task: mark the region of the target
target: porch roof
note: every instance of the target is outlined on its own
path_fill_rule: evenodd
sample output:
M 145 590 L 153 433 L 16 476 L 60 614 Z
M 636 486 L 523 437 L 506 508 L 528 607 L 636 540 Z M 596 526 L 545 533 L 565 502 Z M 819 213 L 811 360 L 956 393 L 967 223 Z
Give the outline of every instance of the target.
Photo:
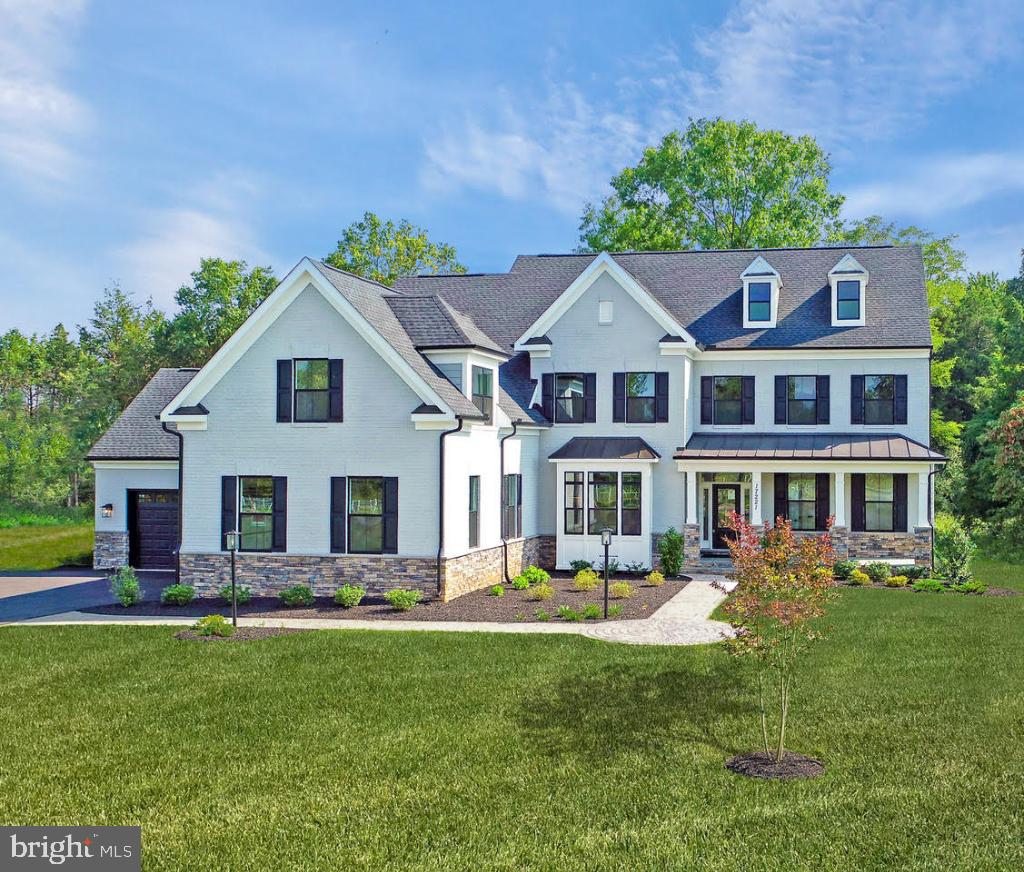
M 661 455 L 640 437 L 582 437 L 576 436 L 548 456 L 552 460 L 632 460 L 657 461 Z
M 854 434 L 832 433 L 791 434 L 759 433 L 741 434 L 729 433 L 695 433 L 684 447 L 679 448 L 673 456 L 676 460 L 743 459 L 774 460 L 900 461 L 945 462 L 947 458 L 921 443 L 902 435 L 865 433 Z

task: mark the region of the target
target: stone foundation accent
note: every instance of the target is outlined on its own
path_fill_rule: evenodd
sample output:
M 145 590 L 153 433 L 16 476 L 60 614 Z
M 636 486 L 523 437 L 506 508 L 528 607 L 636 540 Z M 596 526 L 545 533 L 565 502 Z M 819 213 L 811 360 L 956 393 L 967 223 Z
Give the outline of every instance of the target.
M 840 561 L 849 559 L 849 530 L 845 527 L 833 527 L 830 532 L 830 537 L 836 561 Z
M 94 557 L 93 568 L 98 569 L 116 569 L 129 563 L 129 537 L 127 531 L 95 531 L 94 536 Z
M 701 546 L 700 542 L 701 536 L 701 530 L 699 524 L 683 524 L 681 531 L 684 538 L 684 569 L 699 569 L 701 565 L 701 555 L 700 557 Z
M 861 560 L 871 559 L 886 560 L 912 560 L 919 565 L 931 565 L 932 531 L 930 527 L 916 527 L 912 533 L 862 532 L 849 532 L 848 537 L 848 559 Z
M 469 592 L 490 587 L 505 582 L 504 551 L 502 545 L 496 547 L 478 550 L 461 556 L 447 559 L 442 570 L 442 582 L 441 599 L 446 602 Z M 508 577 L 515 577 L 531 564 L 550 571 L 556 563 L 556 541 L 554 536 L 540 536 L 508 541 Z

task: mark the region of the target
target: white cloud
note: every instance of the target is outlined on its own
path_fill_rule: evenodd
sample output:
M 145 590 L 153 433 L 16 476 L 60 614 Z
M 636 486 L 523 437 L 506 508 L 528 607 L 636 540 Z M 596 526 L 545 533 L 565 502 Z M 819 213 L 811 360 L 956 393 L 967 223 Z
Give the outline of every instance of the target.
M 32 0 L 0 0 L 0 160 L 15 177 L 29 183 L 58 181 L 72 174 L 77 162 L 68 142 L 88 127 L 89 110 L 60 80 L 61 71 L 67 62 L 70 49 L 69 38 L 84 14 L 85 4 L 82 0 Z

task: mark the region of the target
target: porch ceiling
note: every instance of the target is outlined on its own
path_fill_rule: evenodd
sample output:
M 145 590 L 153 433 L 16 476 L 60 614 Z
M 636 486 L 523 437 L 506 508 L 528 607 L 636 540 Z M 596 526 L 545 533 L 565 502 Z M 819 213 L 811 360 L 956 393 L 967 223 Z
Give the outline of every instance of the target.
M 754 460 L 899 461 L 944 462 L 946 458 L 921 443 L 898 434 L 873 434 L 811 433 L 807 434 L 771 433 L 695 433 L 684 447 L 679 448 L 673 456 L 677 460 L 747 459 Z

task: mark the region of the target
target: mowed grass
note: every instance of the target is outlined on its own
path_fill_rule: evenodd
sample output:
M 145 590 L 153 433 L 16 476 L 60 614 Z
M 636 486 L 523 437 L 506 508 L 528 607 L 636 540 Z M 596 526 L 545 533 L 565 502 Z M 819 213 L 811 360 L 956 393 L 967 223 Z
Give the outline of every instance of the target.
M 44 570 L 66 565 L 90 565 L 93 546 L 93 526 L 91 522 L 21 526 L 0 529 L 0 571 L 19 570 Z
M 764 783 L 737 778 L 722 767 L 725 757 L 757 747 L 755 704 L 749 676 L 721 647 L 653 648 L 613 645 L 574 637 L 326 631 L 242 644 L 177 643 L 168 627 L 8 627 L 0 632 L 0 817 L 7 824 L 142 824 L 145 869 L 695 869 L 728 870 L 1020 869 L 1024 863 L 1024 597 L 972 597 L 847 588 L 833 606 L 830 636 L 805 663 L 796 691 L 789 747 L 825 759 L 828 773 L 813 783 Z

